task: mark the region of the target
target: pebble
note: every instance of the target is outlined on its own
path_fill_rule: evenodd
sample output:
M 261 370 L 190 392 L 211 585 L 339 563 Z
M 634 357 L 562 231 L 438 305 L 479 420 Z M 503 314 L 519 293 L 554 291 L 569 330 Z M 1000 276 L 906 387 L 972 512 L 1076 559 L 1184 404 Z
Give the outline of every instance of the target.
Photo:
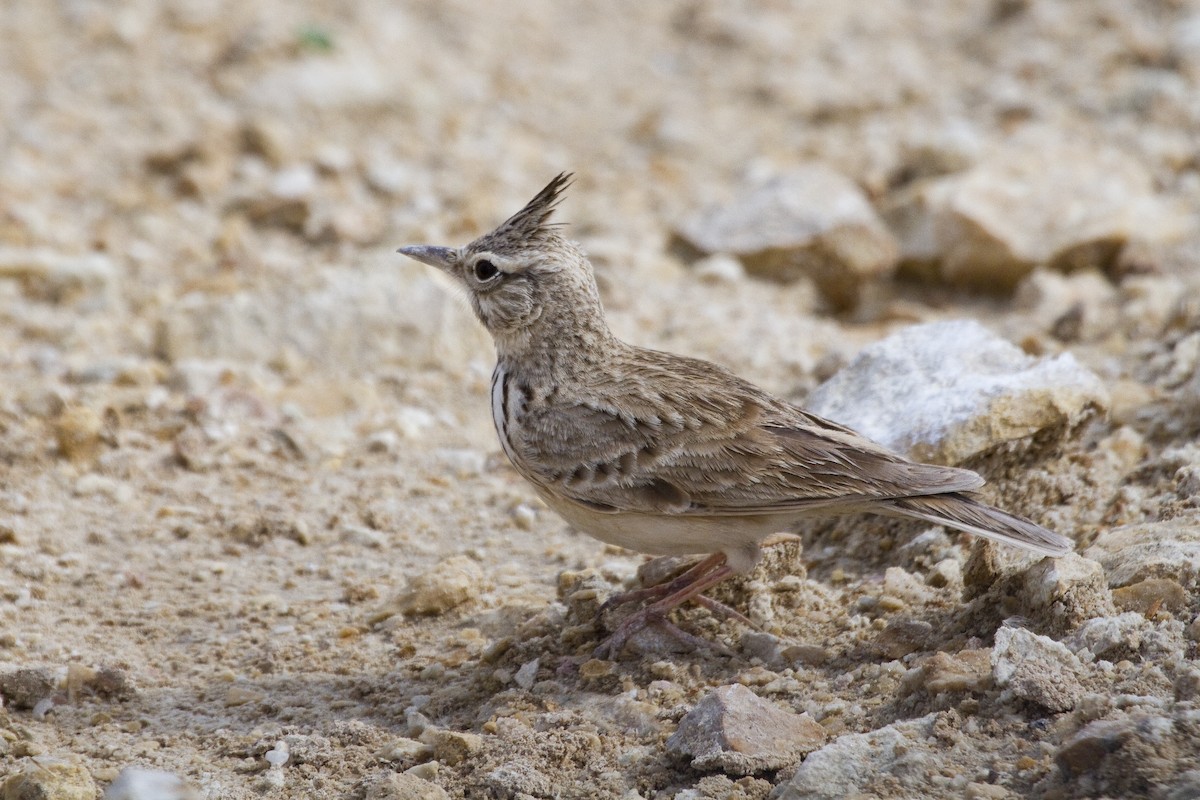
M 1150 579 L 1167 579 L 1191 591 L 1200 585 L 1200 512 L 1193 511 L 1165 521 L 1132 524 L 1102 531 L 1084 555 L 1103 564 L 1110 587 L 1124 587 Z
M 706 283 L 735 285 L 745 278 L 745 269 L 740 261 L 732 256 L 722 253 L 718 253 L 699 260 L 692 264 L 692 269 L 696 276 Z
M 536 658 L 523 664 L 514 675 L 514 682 L 522 689 L 527 691 L 532 688 L 535 682 L 539 666 L 539 659 Z
M 1113 590 L 1112 599 L 1117 608 L 1123 611 L 1133 611 L 1148 617 L 1162 610 L 1169 612 L 1179 612 L 1185 610 L 1189 597 L 1188 593 L 1177 581 L 1167 578 L 1151 578 Z
M 41 701 L 55 694 L 59 689 L 59 681 L 53 670 L 42 667 L 21 667 L 0 673 L 0 693 L 4 706 L 16 709 L 32 709 Z
M 991 658 L 994 682 L 1016 698 L 1037 704 L 1053 712 L 1069 711 L 1083 698 L 1084 688 L 1080 682 L 1081 662 L 1064 644 L 1021 628 L 1005 626 L 997 630 Z
M 930 570 L 925 581 L 928 585 L 935 588 L 956 588 L 963 584 L 962 564 L 958 559 L 948 558 L 936 563 Z
M 421 741 L 428 743 L 433 747 L 433 756 L 435 760 L 452 767 L 462 763 L 483 749 L 484 739 L 480 735 L 464 732 L 429 729 L 421 735 Z
M 969 170 L 916 183 L 893 198 L 883 213 L 899 239 L 902 261 L 936 265 L 935 275 L 944 282 L 994 291 L 1010 291 L 1039 264 L 1066 272 L 1088 267 L 1112 270 L 1124 245 L 1132 238 L 1155 242 L 1172 239 L 1182 231 L 1186 219 L 1157 196 L 1152 175 L 1140 161 L 1115 148 L 1098 146 L 1046 127 L 1033 127 L 1016 136 Z
M 955 654 L 936 652 L 913 671 L 911 679 L 907 675 L 904 683 L 911 688 L 922 687 L 931 695 L 953 692 L 979 692 L 987 689 L 992 682 L 991 650 L 979 648 L 961 651 Z
M 287 742 L 281 740 L 276 742 L 275 746 L 264 754 L 264 758 L 268 763 L 272 769 L 277 769 L 282 767 L 289 760 L 290 752 Z
M 105 426 L 103 418 L 92 408 L 85 406 L 69 406 L 54 420 L 53 427 L 55 438 L 60 454 L 72 462 L 87 463 L 94 461 L 100 450 Z
M 1110 333 L 1112 329 L 1112 317 L 1116 312 L 1117 289 L 1106 277 L 1096 270 L 1086 270 L 1066 275 L 1039 267 L 1022 281 L 1014 297 L 1014 307 L 1028 313 L 1039 329 L 1050 333 L 1061 341 L 1093 341 Z
M 0 279 L 9 278 L 19 281 L 25 294 L 32 299 L 59 304 L 69 304 L 81 311 L 113 310 L 119 303 L 121 288 L 121 274 L 117 264 L 107 255 L 100 253 L 73 255 L 42 249 L 0 247 Z
M 886 627 L 875 640 L 875 645 L 885 657 L 892 659 L 898 659 L 917 651 L 927 649 L 930 645 L 930 638 L 933 632 L 933 625 L 922 620 L 895 620 Z
M 266 699 L 266 693 L 257 687 L 235 685 L 228 688 L 224 702 L 225 707 L 235 707 L 252 703 L 260 702 Z
M 805 713 L 798 715 L 760 698 L 743 685 L 732 684 L 715 689 L 698 702 L 682 719 L 677 730 L 667 741 L 668 752 L 691 757 L 693 768 L 700 770 L 719 770 L 730 774 L 745 775 L 782 768 L 796 762 L 800 757 L 823 745 L 827 732 Z
M 390 742 L 377 754 L 378 758 L 388 761 L 399 761 L 411 759 L 415 760 L 424 758 L 432 754 L 432 746 L 408 737 L 399 737 Z
M 378 369 L 384 364 L 416 369 L 431 368 L 462 375 L 476 362 L 490 362 L 492 350 L 486 335 L 466 305 L 432 276 L 430 268 L 390 255 L 386 260 L 347 270 L 327 269 L 318 276 L 315 286 L 300 286 L 285 282 L 260 290 L 243 290 L 232 294 L 195 292 L 183 296 L 165 310 L 155 337 L 158 354 L 172 363 L 191 358 L 266 364 L 297 357 L 337 375 Z
M 530 764 L 524 761 L 510 761 L 490 771 L 483 777 L 483 783 L 491 790 L 488 797 L 509 798 L 539 797 L 548 798 L 556 795 L 556 787 L 551 778 Z
M 333 113 L 364 107 L 385 106 L 404 94 L 405 85 L 383 60 L 352 48 L 345 48 L 327 57 L 289 60 L 272 69 L 264 70 L 257 80 L 247 86 L 238 100 L 238 105 L 265 112 L 294 112 L 303 108 L 321 109 Z
M 737 256 L 748 273 L 785 282 L 805 275 L 814 280 L 828 301 L 838 310 L 855 306 L 862 283 L 889 273 L 895 264 L 898 246 L 859 187 L 855 183 L 824 164 L 810 163 L 774 177 L 764 183 L 744 187 L 736 199 L 693 216 L 678 227 L 676 234 L 685 244 L 704 254 L 728 254 Z
M 455 555 L 435 565 L 431 570 L 412 579 L 403 591 L 387 604 L 385 608 L 372 616 L 371 622 L 375 623 L 395 614 L 436 616 L 478 597 L 481 591 L 483 580 L 483 571 L 477 562 L 463 555 Z
M 1096 561 L 1070 553 L 1061 558 L 1041 560 L 1025 570 L 1021 576 L 1021 601 L 1027 614 L 1041 622 L 1043 627 L 1065 632 L 1073 629 L 1086 620 L 1114 614 L 1113 599 L 1109 591 L 1103 567 Z
M 920 461 L 954 465 L 1003 443 L 1018 442 L 1051 430 L 1068 431 L 1095 412 L 1108 408 L 1108 394 L 1100 379 L 1068 353 L 1041 359 L 1032 357 L 972 320 L 959 320 L 911 326 L 863 349 L 841 370 L 811 393 L 805 405 L 816 413 L 846 425 L 896 451 Z
M 200 796 L 199 792 L 180 777 L 164 771 L 130 767 L 122 770 L 104 793 L 103 800 L 199 800 Z
M 888 567 L 885 571 L 882 589 L 883 595 L 918 604 L 926 602 L 931 598 L 933 593 L 927 588 L 922 580 L 900 567 Z
M 919 718 L 896 723 L 865 733 L 846 734 L 808 755 L 788 782 L 776 788 L 771 800 L 840 800 L 861 795 L 872 782 L 882 775 L 892 775 L 900 785 L 888 787 L 897 796 L 923 796 L 929 785 L 906 785 L 904 775 L 922 776 L 927 767 L 929 744 L 937 714 L 931 714 Z
M 1171 720 L 1147 715 L 1135 715 L 1113 720 L 1097 720 L 1089 723 L 1069 738 L 1055 753 L 1055 762 L 1067 776 L 1076 776 L 1097 769 L 1106 758 L 1120 750 L 1133 738 L 1142 738 L 1152 741 L 1161 741 L 1172 726 Z
M 99 790 L 88 770 L 81 764 L 57 758 L 40 757 L 23 764 L 20 769 L 9 775 L 0 787 L 0 795 L 6 800 L 95 800 Z
M 1143 635 L 1148 625 L 1147 621 L 1141 613 L 1127 612 L 1121 614 L 1088 620 L 1064 639 L 1063 643 L 1074 652 L 1084 656 L 1089 660 L 1101 658 L 1112 661 L 1118 660 L 1115 654 L 1122 655 L 1138 651 L 1141 646 Z
M 447 800 L 449 796 L 440 786 L 410 773 L 385 773 L 372 778 L 366 785 L 364 800 Z

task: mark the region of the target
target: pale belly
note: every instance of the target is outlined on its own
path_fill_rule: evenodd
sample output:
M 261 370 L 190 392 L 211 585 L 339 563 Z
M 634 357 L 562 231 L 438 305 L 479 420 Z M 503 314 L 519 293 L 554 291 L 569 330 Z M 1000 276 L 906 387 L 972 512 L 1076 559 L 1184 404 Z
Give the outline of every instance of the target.
M 626 512 L 602 513 L 553 496 L 538 486 L 538 492 L 547 505 L 578 530 L 604 542 L 631 550 L 654 555 L 677 555 L 725 553 L 729 564 L 737 573 L 749 570 L 758 560 L 760 542 L 773 534 L 784 530 L 788 520 L 773 516 L 715 517 L 672 515 L 657 515 Z

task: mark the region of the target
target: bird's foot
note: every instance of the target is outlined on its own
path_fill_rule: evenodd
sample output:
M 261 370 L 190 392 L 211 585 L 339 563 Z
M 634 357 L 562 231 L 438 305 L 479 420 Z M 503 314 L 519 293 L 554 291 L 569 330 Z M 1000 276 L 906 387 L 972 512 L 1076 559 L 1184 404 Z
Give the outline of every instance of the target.
M 641 603 L 651 601 L 656 601 L 679 591 L 722 564 L 725 557 L 719 553 L 706 557 L 672 579 L 646 587 L 617 593 L 609 597 L 600 607 L 598 614 L 602 617 L 618 607 L 631 603 Z
M 731 576 L 734 570 L 724 563 L 725 555 L 716 553 L 661 587 L 650 587 L 646 590 L 634 590 L 643 593 L 655 590 L 652 594 L 643 594 L 639 597 L 656 597 L 660 598 L 624 619 L 614 632 L 597 647 L 593 654 L 598 659 L 613 660 L 617 657 L 635 634 L 652 624 L 663 629 L 676 638 L 691 646 L 714 646 L 710 642 L 681 630 L 667 619 L 668 612 L 690 600 L 696 600 L 709 609 L 744 620 L 744 616 L 724 605 L 702 595 L 704 591 Z
M 641 631 L 651 627 L 661 630 L 690 649 L 712 649 L 724 655 L 731 655 L 731 651 L 723 644 L 688 632 L 673 623 L 659 612 L 649 606 L 634 613 L 625 619 L 620 626 L 593 651 L 593 658 L 604 660 L 616 660 L 632 638 Z

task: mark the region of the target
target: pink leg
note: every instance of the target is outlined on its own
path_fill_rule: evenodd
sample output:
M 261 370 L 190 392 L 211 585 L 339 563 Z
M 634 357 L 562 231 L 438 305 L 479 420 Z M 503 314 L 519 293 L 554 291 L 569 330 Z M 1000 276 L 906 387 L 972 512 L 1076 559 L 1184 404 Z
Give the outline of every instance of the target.
M 699 574 L 695 567 L 667 585 L 676 590 L 636 612 L 624 620 L 615 632 L 597 647 L 594 653 L 594 658 L 611 660 L 619 654 L 632 636 L 652 623 L 665 622 L 667 614 L 676 607 L 698 596 L 703 592 L 734 574 L 734 570 L 725 563 L 724 553 L 718 553 L 700 563 L 710 570 L 705 574 Z M 690 578 L 687 584 L 675 589 L 676 584 L 684 577 Z
M 658 599 L 672 594 L 689 585 L 700 576 L 716 568 L 724 561 L 725 557 L 721 552 L 709 556 L 694 565 L 672 580 L 646 587 L 619 593 L 608 598 L 601 607 L 600 612 L 602 614 L 627 603 Z

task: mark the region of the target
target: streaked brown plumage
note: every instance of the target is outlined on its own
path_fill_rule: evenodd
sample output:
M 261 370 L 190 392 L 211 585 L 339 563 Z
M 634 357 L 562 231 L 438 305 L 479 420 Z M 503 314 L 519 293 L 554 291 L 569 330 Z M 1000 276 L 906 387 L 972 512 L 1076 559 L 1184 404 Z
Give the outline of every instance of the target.
M 1072 542 L 1031 522 L 983 504 L 966 495 L 984 482 L 969 470 L 910 462 L 849 429 L 775 398 L 718 365 L 623 343 L 609 332 L 589 261 L 548 219 L 570 180 L 566 174 L 557 176 L 527 206 L 490 233 L 461 248 L 419 246 L 402 248 L 400 252 L 445 271 L 466 286 L 473 309 L 494 338 L 498 359 L 492 382 L 492 414 L 504 452 L 548 505 L 578 529 L 604 541 L 651 554 L 714 553 L 700 571 L 628 620 L 597 653 L 615 656 L 633 632 L 727 576 L 753 567 L 762 541 L 806 515 L 870 512 L 919 518 L 1055 557 L 1071 551 Z

